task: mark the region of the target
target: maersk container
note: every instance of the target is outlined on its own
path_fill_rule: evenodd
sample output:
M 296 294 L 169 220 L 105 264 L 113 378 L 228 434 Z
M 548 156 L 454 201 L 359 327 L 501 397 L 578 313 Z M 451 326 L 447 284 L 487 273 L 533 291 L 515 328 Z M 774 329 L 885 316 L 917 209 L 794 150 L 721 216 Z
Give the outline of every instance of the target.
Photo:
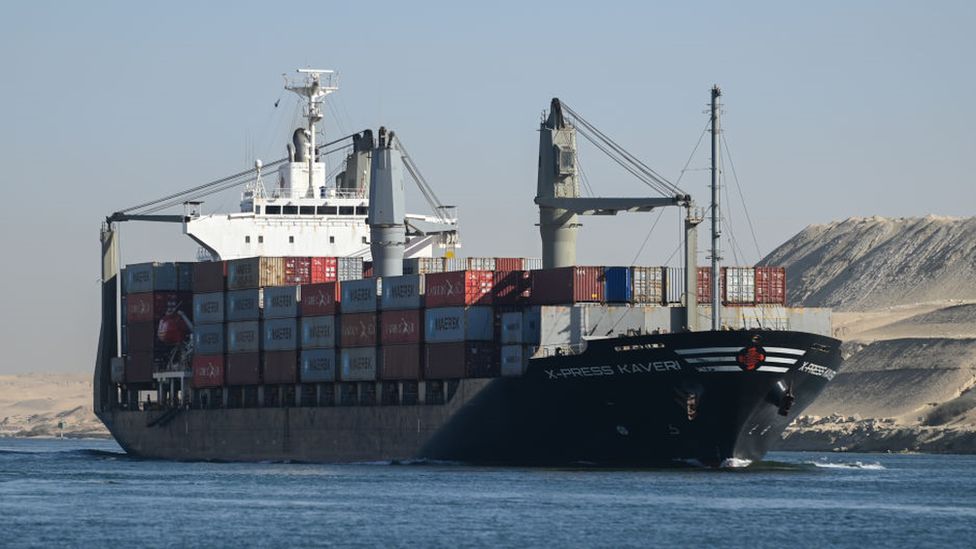
M 606 302 L 619 303 L 630 303 L 633 299 L 632 272 L 630 267 L 604 267 L 604 279 L 605 283 L 604 294 L 604 298 Z
M 262 335 L 259 321 L 253 320 L 251 321 L 229 322 L 226 325 L 226 342 L 228 353 L 255 353 L 261 350 Z
M 173 292 L 181 290 L 190 291 L 192 283 L 192 275 L 186 275 L 190 280 L 180 284 L 181 272 L 176 263 L 170 262 L 162 263 L 152 262 L 129 265 L 123 270 L 123 286 L 125 293 L 130 294 L 158 291 L 168 291 Z
M 415 309 L 420 309 L 423 305 L 425 286 L 425 275 L 404 275 L 402 276 L 386 277 L 382 278 L 382 294 L 380 305 L 380 310 Z
M 311 258 L 307 257 L 283 257 L 284 279 L 284 285 L 293 286 L 312 283 L 311 272 Z
M 380 279 L 374 278 L 370 279 L 365 279 L 353 280 L 342 282 L 340 286 L 341 300 L 341 307 L 340 309 L 343 314 L 350 313 L 355 313 L 376 312 L 380 287 L 378 283 Z
M 445 379 L 496 377 L 500 374 L 500 366 L 498 359 L 497 346 L 491 343 L 477 342 L 457 342 L 453 343 L 435 343 L 425 345 L 425 351 L 424 378 L 432 380 Z
M 236 290 L 226 292 L 225 311 L 225 317 L 227 321 L 234 322 L 248 320 L 258 320 L 261 315 L 261 303 L 262 299 L 261 290 L 257 288 L 252 289 Z
M 338 319 L 339 323 L 340 347 L 371 347 L 377 345 L 377 332 L 376 334 L 377 317 L 376 313 L 357 313 L 341 315 Z
M 336 317 L 333 315 L 324 316 L 304 317 L 301 320 L 301 349 L 315 349 L 319 348 L 328 349 L 335 347 L 336 341 L 336 327 L 335 323 Z
M 686 285 L 685 274 L 685 269 L 678 267 L 666 267 L 664 274 L 665 299 L 667 304 L 680 304 L 685 302 L 685 289 Z
M 337 354 L 335 350 L 331 349 L 307 349 L 302 351 L 300 357 L 300 380 L 304 383 L 331 382 L 335 381 L 336 377 L 336 360 Z
M 403 259 L 403 274 L 423 274 L 444 272 L 444 258 L 438 257 L 422 257 L 418 258 Z
M 204 293 L 223 292 L 225 289 L 226 267 L 226 262 L 222 261 L 210 261 L 208 262 L 199 262 L 192 264 L 192 284 L 194 293 Z
M 529 348 L 523 345 L 502 345 L 500 353 L 500 372 L 503 377 L 521 377 L 526 372 L 530 355 Z
M 316 284 L 326 282 L 335 282 L 337 279 L 337 258 L 333 257 L 312 257 L 310 260 L 310 284 Z
M 337 281 L 361 280 L 363 275 L 363 259 L 360 257 L 337 257 Z
M 225 293 L 221 291 L 209 293 L 199 293 L 193 294 L 193 318 L 195 325 L 204 324 L 208 324 L 223 323 L 225 319 Z
M 263 289 L 263 303 L 262 316 L 267 319 L 284 318 L 294 318 L 298 316 L 299 286 L 283 286 L 281 287 L 269 287 Z
M 424 302 L 426 307 L 444 307 L 474 305 L 490 305 L 492 301 L 492 291 L 494 284 L 494 273 L 490 271 L 481 271 L 465 270 L 461 271 L 428 274 L 425 278 L 425 295 Z
M 192 305 L 192 294 L 185 292 L 152 292 L 148 293 L 129 294 L 126 297 L 126 323 L 133 324 L 144 322 L 157 323 L 165 316 L 169 314 L 179 314 L 184 315 L 191 319 L 193 318 Z
M 532 280 L 532 291 L 529 302 L 536 305 L 551 305 L 570 304 L 580 302 L 604 302 L 605 296 L 604 267 L 575 266 L 561 268 L 537 270 L 531 272 Z
M 650 304 L 661 305 L 665 303 L 664 296 L 664 271 L 662 267 L 646 267 L 636 266 L 631 268 L 632 290 L 632 302 L 640 304 Z
M 228 290 L 249 289 L 270 286 L 280 286 L 285 285 L 285 276 L 284 257 L 267 257 L 263 256 L 231 260 L 227 261 L 227 277 L 226 284 Z
M 424 337 L 426 343 L 442 343 L 472 341 L 491 341 L 493 337 L 494 319 L 491 307 L 442 307 L 425 309 L 425 330 Z
M 264 351 L 295 351 L 298 347 L 298 341 L 299 337 L 297 329 L 297 319 L 293 318 L 282 318 L 280 319 L 268 319 L 263 322 L 263 337 L 262 342 Z
M 339 291 L 339 283 L 335 282 L 321 283 L 301 286 L 300 291 L 301 299 L 299 308 L 302 316 L 310 316 L 333 315 L 338 311 L 338 305 L 341 294 Z
M 378 348 L 378 378 L 384 380 L 419 380 L 422 372 L 423 344 L 403 344 L 401 345 L 384 345 Z
M 225 362 L 224 355 L 220 354 L 207 355 L 195 353 L 192 362 L 192 383 L 195 388 L 204 388 L 219 387 L 225 385 Z
M 407 309 L 399 310 L 384 311 L 380 313 L 379 322 L 379 344 L 386 345 L 418 344 L 423 342 L 424 314 L 421 309 Z
M 724 282 L 723 289 L 723 303 L 740 305 L 743 304 L 752 304 L 756 302 L 755 293 L 755 272 L 753 267 L 737 267 L 729 266 L 722 269 Z
M 786 279 L 785 268 L 781 267 L 755 267 L 755 293 L 756 303 L 763 304 L 786 304 L 786 288 L 785 281 Z
M 519 305 L 528 302 L 531 292 L 531 276 L 529 271 L 519 270 L 507 271 L 497 270 L 494 274 L 492 294 L 492 302 L 496 305 Z
M 285 351 L 271 351 L 263 353 L 262 362 L 262 380 L 264 384 L 292 384 L 298 382 L 298 356 L 296 350 L 289 350 Z
M 193 332 L 194 354 L 198 353 L 206 355 L 212 355 L 223 354 L 225 351 L 225 337 L 223 324 L 207 324 L 195 323 Z
M 499 340 L 502 345 L 507 345 L 528 343 L 525 331 L 524 315 L 524 311 L 517 311 L 503 313 L 500 318 L 500 329 Z
M 231 353 L 226 355 L 225 376 L 227 385 L 235 386 L 246 385 L 257 385 L 261 383 L 261 354 L 257 352 L 250 352 L 248 353 Z
M 340 351 L 340 379 L 343 381 L 368 381 L 375 380 L 377 376 L 377 364 L 376 347 L 361 347 L 357 348 L 345 348 Z

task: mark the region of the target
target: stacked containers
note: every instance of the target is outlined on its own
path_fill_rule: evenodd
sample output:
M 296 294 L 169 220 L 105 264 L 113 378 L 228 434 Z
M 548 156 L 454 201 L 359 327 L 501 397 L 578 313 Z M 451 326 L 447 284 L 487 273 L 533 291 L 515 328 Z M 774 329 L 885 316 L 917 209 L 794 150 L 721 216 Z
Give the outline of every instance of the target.
M 340 355 L 340 379 L 344 381 L 368 381 L 376 379 L 377 309 L 379 278 L 343 281 L 340 286 L 341 302 L 341 314 L 339 319 Z
M 468 270 L 427 275 L 425 290 L 425 366 L 424 377 L 430 379 L 449 379 L 469 377 L 493 377 L 498 375 L 497 348 L 493 342 L 494 322 L 491 305 L 494 276 L 493 272 Z
M 409 258 L 403 260 L 403 274 L 423 274 L 444 272 L 444 258 L 436 257 L 423 257 L 419 258 Z
M 192 365 L 193 369 L 193 385 L 197 388 L 217 387 L 223 385 L 225 380 L 225 333 L 224 329 L 225 313 L 224 272 L 225 263 L 221 262 L 201 262 L 193 266 L 193 280 L 195 291 L 193 295 L 193 316 L 194 320 L 193 339 L 194 356 Z
M 338 282 L 333 281 L 302 286 L 300 306 L 301 314 L 301 370 L 300 374 L 302 382 L 331 382 L 336 380 L 336 316 L 340 295 Z
M 269 384 L 292 384 L 298 382 L 298 327 L 297 322 L 298 312 L 299 288 L 295 286 L 282 286 L 263 288 L 262 330 L 263 364 L 262 374 L 263 382 Z
M 380 302 L 379 328 L 378 373 L 380 380 L 419 380 L 422 372 L 424 331 L 423 303 L 426 277 L 420 274 L 383 278 L 382 295 Z
M 225 303 L 227 359 L 225 366 L 227 384 L 232 386 L 245 385 L 256 385 L 261 383 L 261 357 L 260 353 L 262 336 L 260 326 L 260 313 L 261 289 L 255 288 L 227 291 Z M 228 273 L 232 272 L 228 264 Z
M 285 258 L 277 257 L 253 257 L 227 261 L 227 279 L 226 286 L 228 290 L 253 289 L 270 286 L 280 286 L 286 284 Z
M 529 271 L 521 270 L 497 270 L 494 274 L 492 294 L 492 303 L 496 305 L 521 305 L 528 302 L 531 294 L 531 277 Z

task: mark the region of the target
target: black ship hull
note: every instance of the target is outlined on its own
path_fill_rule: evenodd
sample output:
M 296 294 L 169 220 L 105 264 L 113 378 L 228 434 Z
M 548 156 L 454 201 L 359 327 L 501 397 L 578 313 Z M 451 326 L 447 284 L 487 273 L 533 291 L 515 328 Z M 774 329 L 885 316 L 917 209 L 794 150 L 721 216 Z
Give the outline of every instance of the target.
M 814 400 L 842 363 L 838 340 L 813 334 L 781 331 L 716 331 L 624 337 L 590 342 L 582 354 L 534 359 L 523 377 L 460 380 L 444 404 L 167 410 L 147 411 L 108 409 L 98 413 L 125 451 L 140 457 L 188 460 L 348 462 L 376 461 L 441 460 L 483 464 L 540 465 L 656 466 L 690 462 L 716 466 L 728 460 L 760 460 L 792 419 Z

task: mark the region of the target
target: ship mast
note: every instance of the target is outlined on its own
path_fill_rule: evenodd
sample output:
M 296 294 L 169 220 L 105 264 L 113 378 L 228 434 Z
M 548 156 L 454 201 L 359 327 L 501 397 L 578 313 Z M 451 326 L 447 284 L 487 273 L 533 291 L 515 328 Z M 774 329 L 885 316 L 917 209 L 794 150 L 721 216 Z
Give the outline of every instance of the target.
M 710 114 L 711 118 L 711 258 L 711 274 L 710 278 L 711 290 L 712 330 L 719 330 L 721 326 L 721 304 L 720 287 L 721 277 L 719 265 L 721 259 L 720 244 L 721 233 L 720 200 L 720 109 L 719 98 L 722 92 L 717 84 L 711 90 Z
M 304 69 L 297 69 L 297 73 L 305 75 L 303 80 L 290 81 L 285 77 L 285 89 L 289 90 L 303 98 L 306 102 L 306 116 L 308 120 L 309 148 L 307 152 L 308 170 L 308 188 L 306 197 L 315 197 L 313 178 L 316 155 L 316 135 L 315 124 L 322 119 L 321 105 L 325 97 L 338 89 L 337 82 L 337 76 L 333 70 Z

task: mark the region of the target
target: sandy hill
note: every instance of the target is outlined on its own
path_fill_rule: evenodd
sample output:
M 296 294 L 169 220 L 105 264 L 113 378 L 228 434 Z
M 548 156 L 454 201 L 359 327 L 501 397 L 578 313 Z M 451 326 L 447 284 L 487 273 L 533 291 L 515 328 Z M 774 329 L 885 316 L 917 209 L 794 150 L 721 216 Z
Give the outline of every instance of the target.
M 102 437 L 108 435 L 107 431 L 92 411 L 91 375 L 53 374 L 32 373 L 17 375 L 0 375 L 0 436 L 58 436 L 62 431 L 65 437 Z
M 788 300 L 795 305 L 831 307 L 840 310 L 865 310 L 951 299 L 976 301 L 976 218 L 956 218 L 928 216 L 923 218 L 854 218 L 822 225 L 811 225 L 783 244 L 762 260 L 761 264 L 787 267 Z

